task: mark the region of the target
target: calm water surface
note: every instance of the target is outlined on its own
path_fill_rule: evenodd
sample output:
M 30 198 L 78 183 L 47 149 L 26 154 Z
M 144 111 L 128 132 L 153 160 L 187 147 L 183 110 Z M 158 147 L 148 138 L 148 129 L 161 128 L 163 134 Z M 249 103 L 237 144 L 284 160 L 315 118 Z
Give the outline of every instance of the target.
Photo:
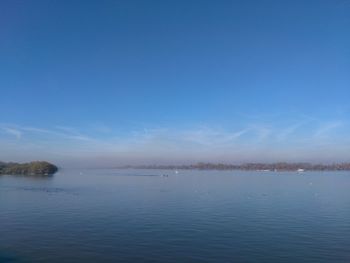
M 176 175 L 174 171 L 146 170 L 63 170 L 51 178 L 0 176 L 0 262 L 273 262 L 350 262 L 350 172 L 297 173 L 182 171 Z M 168 173 L 168 177 L 160 176 Z

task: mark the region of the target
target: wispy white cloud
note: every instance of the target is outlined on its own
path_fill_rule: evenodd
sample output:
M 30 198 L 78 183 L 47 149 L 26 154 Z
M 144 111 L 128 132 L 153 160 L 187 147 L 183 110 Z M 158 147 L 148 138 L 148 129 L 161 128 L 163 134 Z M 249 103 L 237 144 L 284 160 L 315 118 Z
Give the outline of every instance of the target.
M 50 128 L 4 124 L 0 124 L 0 129 L 5 133 L 21 140 L 17 142 L 0 135 L 0 147 L 5 146 L 13 152 L 30 153 L 30 156 L 36 155 L 45 157 L 51 155 L 59 156 L 66 158 L 75 156 L 81 158 L 89 156 L 117 156 L 122 160 L 124 155 L 131 159 L 133 155 L 137 160 L 153 158 L 152 160 L 165 159 L 172 160 L 173 158 L 193 160 L 228 160 L 232 158 L 239 160 L 253 161 L 258 159 L 271 158 L 289 159 L 296 158 L 306 158 L 307 154 L 315 154 L 317 146 L 323 149 L 333 149 L 334 155 L 341 149 L 350 148 L 350 142 L 338 140 L 337 144 L 330 139 L 338 136 L 338 129 L 346 124 L 344 121 L 332 121 L 320 124 L 316 121 L 302 121 L 292 123 L 264 123 L 260 122 L 242 125 L 229 129 L 207 125 L 201 125 L 189 127 L 167 127 L 145 128 L 122 133 L 109 129 L 108 133 L 99 133 L 92 126 L 83 130 L 74 127 L 64 126 L 57 126 Z M 340 146 L 339 141 L 343 142 Z
M 300 122 L 289 126 L 285 128 L 284 128 L 277 133 L 276 136 L 277 141 L 281 142 L 282 141 L 288 140 L 290 136 L 291 136 L 306 122 Z
M 330 122 L 322 124 L 320 126 L 315 132 L 313 136 L 315 140 L 316 139 L 324 139 L 329 137 L 331 133 L 335 131 L 339 128 L 345 124 L 341 121 L 332 121 L 334 122 Z
M 271 134 L 272 133 L 272 129 L 269 127 L 264 126 L 260 125 L 253 125 L 252 128 L 256 135 L 254 139 L 258 141 L 258 142 L 262 142 L 266 140 Z
M 16 137 L 18 140 L 21 139 L 22 135 L 22 132 L 19 130 L 14 128 L 6 127 L 2 127 L 2 130 L 6 132 L 6 133 Z
M 213 145 L 220 146 L 228 143 L 232 143 L 240 137 L 246 133 L 247 133 L 249 129 L 242 129 L 234 131 L 228 131 L 220 129 L 216 129 L 206 127 L 200 128 L 187 130 L 183 131 L 175 131 L 175 136 L 185 141 L 199 144 L 204 145 Z
M 47 129 L 36 127 L 27 126 L 23 126 L 11 124 L 0 124 L 0 128 L 7 133 L 12 135 L 16 137 L 17 139 L 21 139 L 23 135 L 42 134 L 44 134 L 53 138 L 59 138 L 71 140 L 88 141 L 92 141 L 93 139 L 92 138 L 77 131 L 76 129 L 67 127 L 58 129 Z

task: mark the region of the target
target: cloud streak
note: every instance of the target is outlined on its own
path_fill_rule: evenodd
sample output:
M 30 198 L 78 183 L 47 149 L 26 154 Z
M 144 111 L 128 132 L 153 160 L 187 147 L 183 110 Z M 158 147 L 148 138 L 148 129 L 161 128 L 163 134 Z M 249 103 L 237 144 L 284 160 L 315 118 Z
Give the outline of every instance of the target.
M 350 131 L 348 123 L 341 121 L 318 122 L 314 120 L 310 121 L 303 120 L 283 125 L 277 123 L 271 124 L 252 123 L 229 129 L 207 125 L 193 126 L 188 128 L 172 127 L 142 128 L 121 134 L 108 127 L 108 133 L 99 133 L 94 128 L 84 129 L 85 134 L 75 127 L 59 126 L 48 128 L 4 124 L 0 124 L 0 128 L 3 132 L 0 136 L 0 146 L 4 151 L 0 157 L 6 156 L 5 151 L 14 155 L 29 151 L 32 156 L 38 156 L 67 159 L 72 158 L 93 158 L 101 155 L 106 159 L 112 159 L 113 156 L 119 160 L 150 160 L 154 162 L 158 160 L 171 161 L 175 159 L 182 160 L 205 160 L 212 161 L 233 160 L 237 161 L 242 160 L 251 161 L 262 160 L 295 160 L 292 158 L 304 158 L 301 161 L 312 155 L 315 158 L 321 158 L 321 151 L 328 152 L 328 156 L 341 157 L 346 149 L 350 149 L 350 141 L 342 138 L 339 134 L 341 128 L 346 131 Z M 9 135 L 16 139 L 11 141 Z M 333 141 L 337 137 L 337 142 Z
M 3 127 L 2 130 L 6 133 L 10 135 L 15 136 L 17 140 L 20 140 L 22 136 L 22 132 L 20 130 L 8 127 Z
M 70 129 L 66 127 L 66 129 L 43 129 L 43 128 L 23 126 L 17 125 L 2 124 L 1 123 L 0 128 L 8 134 L 15 136 L 17 139 L 21 139 L 22 137 L 26 137 L 30 138 L 30 135 L 35 134 L 47 135 L 48 136 L 52 138 L 60 138 L 69 140 L 88 141 L 93 141 L 93 139 L 92 138 L 77 131 L 73 128 Z
M 323 124 L 316 130 L 313 136 L 316 139 L 324 139 L 329 137 L 331 133 L 335 131 L 343 125 L 343 122 L 339 121 L 333 121 L 335 122 L 331 122 Z

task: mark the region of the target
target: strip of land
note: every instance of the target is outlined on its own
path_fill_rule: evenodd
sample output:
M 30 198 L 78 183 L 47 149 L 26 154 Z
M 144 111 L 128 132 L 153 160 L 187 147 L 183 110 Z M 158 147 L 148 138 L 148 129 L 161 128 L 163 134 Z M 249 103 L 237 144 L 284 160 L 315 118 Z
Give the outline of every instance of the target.
M 58 168 L 54 165 L 48 162 L 42 161 L 34 161 L 36 162 L 24 163 L 15 163 L 11 162 L 7 163 L 3 162 L 0 162 L 0 175 L 51 175 L 57 172 Z
M 278 163 L 256 163 L 234 164 L 212 163 L 201 163 L 186 165 L 130 165 L 118 167 L 119 168 L 149 169 L 161 169 L 184 170 L 236 170 L 259 171 L 300 171 L 298 172 L 307 171 L 350 171 L 350 163 L 344 163 L 322 164 L 300 163 L 294 163 L 280 162 Z

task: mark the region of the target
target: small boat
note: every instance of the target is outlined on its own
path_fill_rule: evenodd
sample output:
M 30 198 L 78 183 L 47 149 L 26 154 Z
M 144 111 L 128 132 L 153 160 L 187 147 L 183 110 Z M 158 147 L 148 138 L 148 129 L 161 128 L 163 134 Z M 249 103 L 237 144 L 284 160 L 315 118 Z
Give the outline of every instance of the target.
M 299 169 L 296 171 L 300 173 L 305 171 L 305 170 L 300 168 L 301 169 Z

